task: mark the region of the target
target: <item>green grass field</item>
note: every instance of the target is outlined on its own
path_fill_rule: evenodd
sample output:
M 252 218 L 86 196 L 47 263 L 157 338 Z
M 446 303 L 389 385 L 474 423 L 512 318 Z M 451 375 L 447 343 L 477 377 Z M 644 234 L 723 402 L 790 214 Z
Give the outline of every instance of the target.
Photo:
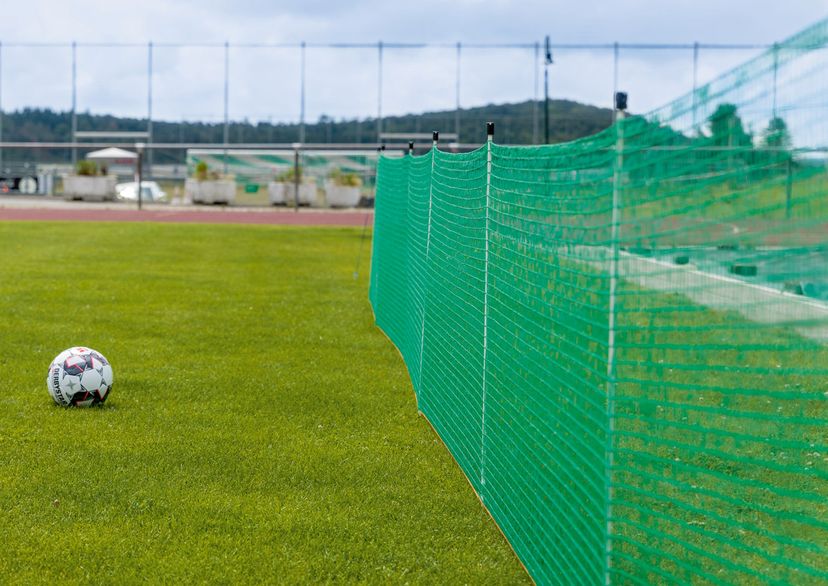
M 406 369 L 395 349 L 375 327 L 367 298 L 368 241 L 358 282 L 352 278 L 362 230 L 148 224 L 0 223 L 1 364 L 5 373 L 0 412 L 0 581 L 7 583 L 347 582 L 512 583 L 529 581 L 523 569 L 438 437 L 417 412 Z M 115 388 L 104 407 L 82 410 L 56 407 L 46 392 L 45 379 L 50 360 L 63 349 L 85 344 L 105 353 L 115 368 Z

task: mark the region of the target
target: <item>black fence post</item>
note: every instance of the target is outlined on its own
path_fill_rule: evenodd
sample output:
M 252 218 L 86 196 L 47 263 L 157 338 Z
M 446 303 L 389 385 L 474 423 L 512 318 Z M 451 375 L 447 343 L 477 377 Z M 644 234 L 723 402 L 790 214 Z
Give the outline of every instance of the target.
M 299 210 L 299 195 L 301 178 L 300 176 L 301 172 L 300 167 L 300 151 L 297 146 L 294 151 L 294 186 L 295 190 L 294 197 L 294 209 L 297 214 Z
M 143 153 L 143 144 L 135 144 L 137 153 L 137 159 L 136 163 L 137 167 L 137 183 L 136 187 L 137 205 L 138 210 L 142 210 L 142 175 Z
M 793 183 L 793 157 L 789 154 L 786 164 L 787 169 L 786 190 L 786 219 L 791 219 L 792 205 Z

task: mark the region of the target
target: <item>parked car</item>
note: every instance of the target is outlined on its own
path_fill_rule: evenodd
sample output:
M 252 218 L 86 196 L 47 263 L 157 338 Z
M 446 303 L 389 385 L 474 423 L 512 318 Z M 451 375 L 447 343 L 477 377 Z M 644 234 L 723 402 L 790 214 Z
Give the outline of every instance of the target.
M 149 202 L 156 202 L 166 199 L 166 194 L 155 181 L 141 181 L 142 201 Z M 118 199 L 133 201 L 137 201 L 137 182 L 118 183 L 115 188 Z

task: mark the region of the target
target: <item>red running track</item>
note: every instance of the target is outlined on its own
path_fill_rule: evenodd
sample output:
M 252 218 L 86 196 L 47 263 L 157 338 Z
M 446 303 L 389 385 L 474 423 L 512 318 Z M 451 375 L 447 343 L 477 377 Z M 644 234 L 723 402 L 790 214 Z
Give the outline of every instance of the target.
M 15 220 L 23 221 L 134 222 L 203 223 L 318 226 L 362 226 L 373 221 L 373 210 L 335 211 L 311 211 L 275 210 L 271 211 L 249 210 L 140 210 L 36 208 L 0 208 L 0 221 Z

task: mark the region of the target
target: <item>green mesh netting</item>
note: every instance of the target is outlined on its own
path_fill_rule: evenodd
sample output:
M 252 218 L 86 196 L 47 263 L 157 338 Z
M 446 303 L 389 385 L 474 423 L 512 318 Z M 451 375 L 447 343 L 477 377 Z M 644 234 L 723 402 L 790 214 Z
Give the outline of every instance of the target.
M 378 324 L 398 347 L 409 370 L 420 409 L 437 430 L 534 579 L 540 583 L 811 583 L 828 581 L 828 109 L 828 24 L 825 20 L 705 86 L 649 115 L 621 117 L 607 132 L 579 141 L 546 147 L 504 147 L 491 143 L 472 153 L 452 154 L 433 149 L 424 156 L 380 159 L 370 295 Z

